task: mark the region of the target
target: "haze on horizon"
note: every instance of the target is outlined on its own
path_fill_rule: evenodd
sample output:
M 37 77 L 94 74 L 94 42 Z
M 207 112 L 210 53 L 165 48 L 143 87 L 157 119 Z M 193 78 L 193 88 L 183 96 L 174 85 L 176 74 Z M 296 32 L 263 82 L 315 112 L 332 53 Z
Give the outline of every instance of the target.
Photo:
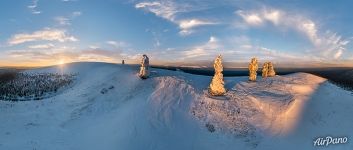
M 128 0 L 87 1 L 79 0 L 55 0 L 51 1 L 35 0 L 14 1 L 4 0 L 0 2 L 1 11 L 0 18 L 0 66 L 46 66 L 64 63 L 82 61 L 93 61 L 119 63 L 124 59 L 128 63 L 137 63 L 142 54 L 148 54 L 153 65 L 193 65 L 197 66 L 208 65 L 218 54 L 222 54 L 229 67 L 239 67 L 246 66 L 251 57 L 257 57 L 260 62 L 269 61 L 288 67 L 299 66 L 353 66 L 353 29 L 353 18 L 351 11 L 352 1 L 346 0 L 334 2 L 330 1 L 298 1 L 282 2 L 273 0 L 267 1 L 224 0 L 218 1 L 206 0 L 202 1 L 192 0 Z

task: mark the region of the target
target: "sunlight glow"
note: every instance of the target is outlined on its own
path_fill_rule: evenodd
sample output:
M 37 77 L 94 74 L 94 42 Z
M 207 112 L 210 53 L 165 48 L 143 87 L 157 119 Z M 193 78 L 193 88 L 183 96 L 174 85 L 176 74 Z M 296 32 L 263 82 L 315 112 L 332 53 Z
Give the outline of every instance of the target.
M 295 99 L 286 107 L 281 106 L 279 107 L 274 103 L 269 102 L 256 99 L 253 98 L 252 101 L 263 116 L 251 121 L 253 125 L 262 129 L 266 132 L 272 135 L 284 136 L 296 130 L 303 116 L 303 112 L 307 106 L 311 96 L 322 82 L 327 80 L 323 78 L 319 78 L 314 81 L 315 85 L 292 85 L 292 91 L 294 95 L 298 94 L 302 96 L 295 96 Z
M 61 65 L 62 65 L 66 62 L 62 59 L 61 59 L 58 64 Z

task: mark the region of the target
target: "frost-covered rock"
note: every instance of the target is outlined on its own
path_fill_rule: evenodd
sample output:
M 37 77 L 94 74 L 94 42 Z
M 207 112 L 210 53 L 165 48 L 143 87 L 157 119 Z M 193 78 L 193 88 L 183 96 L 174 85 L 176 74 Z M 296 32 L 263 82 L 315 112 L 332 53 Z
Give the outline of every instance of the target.
M 141 61 L 141 65 L 140 69 L 139 76 L 140 77 L 143 79 L 144 79 L 148 78 L 149 74 L 149 57 L 148 59 L 147 55 L 144 54 L 142 57 Z
M 214 63 L 215 74 L 209 87 L 209 93 L 214 96 L 220 96 L 225 94 L 226 92 L 226 91 L 224 87 L 224 83 L 222 71 L 223 71 L 222 58 L 220 54 L 215 60 Z
M 263 64 L 262 71 L 262 77 L 265 78 L 268 76 L 268 64 L 269 66 L 268 62 L 266 62 Z
M 249 80 L 252 81 L 256 81 L 257 72 L 258 68 L 258 66 L 257 62 L 258 62 L 256 58 L 252 58 L 250 63 L 249 66 Z
M 275 74 L 274 68 L 272 62 L 265 62 L 262 68 L 262 77 L 264 77 L 262 78 L 271 77 L 275 76 L 276 72 Z
M 268 70 L 267 75 L 268 77 L 272 77 L 276 75 L 276 72 L 275 72 L 273 64 L 270 62 L 268 62 Z

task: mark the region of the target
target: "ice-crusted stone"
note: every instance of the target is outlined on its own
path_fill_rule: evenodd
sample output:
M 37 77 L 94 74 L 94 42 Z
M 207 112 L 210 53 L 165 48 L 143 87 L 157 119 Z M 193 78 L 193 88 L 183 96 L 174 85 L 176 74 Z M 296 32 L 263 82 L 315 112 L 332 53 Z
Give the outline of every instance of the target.
M 226 92 L 225 88 L 224 87 L 224 83 L 222 71 L 223 71 L 222 58 L 220 54 L 216 59 L 215 58 L 214 65 L 215 73 L 213 78 L 209 87 L 209 94 L 213 95 L 214 96 L 221 96 L 225 94 Z
M 275 72 L 273 64 L 270 62 L 268 62 L 268 70 L 267 75 L 268 77 L 272 77 L 276 75 L 276 72 Z
M 141 64 L 139 75 L 139 77 L 141 77 L 143 79 L 147 79 L 149 76 L 149 60 L 148 56 L 144 54 L 142 57 L 140 64 Z
M 256 58 L 252 58 L 250 63 L 249 66 L 249 80 L 252 81 L 256 81 L 257 72 L 258 68 L 258 66 L 257 62 L 258 62 Z
M 262 71 L 262 77 L 265 78 L 268 76 L 268 64 L 269 66 L 268 62 L 266 62 L 263 64 Z
M 275 76 L 276 73 L 275 72 L 272 62 L 265 62 L 262 69 L 262 76 L 263 78 L 270 77 L 271 77 Z

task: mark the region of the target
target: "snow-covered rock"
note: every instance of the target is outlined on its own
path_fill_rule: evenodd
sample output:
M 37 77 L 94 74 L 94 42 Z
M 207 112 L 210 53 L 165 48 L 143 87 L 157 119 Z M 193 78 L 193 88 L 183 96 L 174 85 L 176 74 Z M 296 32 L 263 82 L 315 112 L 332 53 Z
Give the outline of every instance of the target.
M 209 93 L 214 96 L 221 96 L 225 94 L 226 92 L 225 88 L 224 87 L 224 83 L 222 71 L 223 71 L 222 58 L 220 54 L 219 56 L 217 56 L 214 62 L 214 67 L 215 73 L 210 84 L 209 89 Z
M 264 78 L 268 77 L 272 77 L 276 75 L 273 64 L 271 63 L 273 62 L 266 62 L 263 64 L 262 71 L 262 77 Z
M 273 62 L 268 62 L 268 74 L 267 72 L 268 76 L 268 77 L 272 77 L 276 75 L 276 73 L 274 69 L 274 67 L 272 63 Z
M 140 65 L 141 64 L 139 75 L 139 77 L 142 77 L 140 78 L 145 79 L 149 77 L 149 60 L 148 56 L 144 54 L 141 59 Z
M 252 58 L 250 63 L 249 64 L 249 68 L 248 66 L 249 72 L 249 80 L 252 81 L 256 81 L 258 66 L 258 62 L 256 58 Z
M 266 62 L 263 64 L 262 71 L 262 78 L 266 78 L 268 75 L 268 68 L 269 70 L 268 65 L 269 65 L 268 62 Z

